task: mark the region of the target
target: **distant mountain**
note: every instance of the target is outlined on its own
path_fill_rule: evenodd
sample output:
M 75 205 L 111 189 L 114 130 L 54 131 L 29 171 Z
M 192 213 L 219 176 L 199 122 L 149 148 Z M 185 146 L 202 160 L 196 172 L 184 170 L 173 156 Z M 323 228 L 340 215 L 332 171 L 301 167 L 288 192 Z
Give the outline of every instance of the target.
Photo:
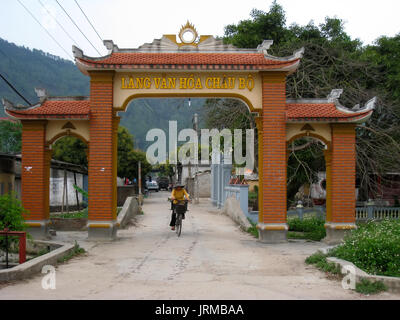
M 167 140 L 167 146 L 168 148 L 169 121 L 177 120 L 178 132 L 183 129 L 193 127 L 192 120 L 195 113 L 199 114 L 200 127 L 204 127 L 203 124 L 204 121 L 203 108 L 206 99 L 202 98 L 191 98 L 191 106 L 189 107 L 187 98 L 154 98 L 152 99 L 137 99 L 132 101 L 128 106 L 126 112 L 118 113 L 121 118 L 120 125 L 126 127 L 135 136 L 135 147 L 145 151 L 152 142 L 146 142 L 146 135 L 149 130 L 155 128 L 161 129 L 165 132 Z
M 21 47 L 0 38 L 0 73 L 4 76 L 34 105 L 38 100 L 33 88 L 38 87 L 46 88 L 51 96 L 88 96 L 90 87 L 89 77 L 83 75 L 72 62 L 39 50 Z M 138 99 L 131 102 L 126 112 L 120 113 L 121 119 L 121 125 L 125 126 L 135 138 L 135 147 L 145 150 L 151 142 L 146 142 L 146 133 L 153 128 L 161 128 L 168 136 L 168 120 L 178 120 L 178 130 L 185 128 L 192 128 L 192 120 L 194 113 L 198 113 L 201 121 L 202 112 L 205 99 L 191 99 L 191 107 L 188 106 L 188 98 L 160 99 Z M 0 78 L 0 98 L 4 97 L 15 103 L 27 104 L 20 98 Z M 0 111 L 0 118 L 5 116 L 2 105 Z
M 17 88 L 17 90 L 33 104 L 38 100 L 34 91 L 34 87 L 42 87 L 47 89 L 50 95 L 55 96 L 66 96 L 83 95 L 85 96 L 89 94 L 89 77 L 83 75 L 72 62 L 39 50 L 33 49 L 33 50 L 10 43 L 0 38 L 0 73 Z M 23 100 L 8 87 L 2 79 L 0 79 L 0 96 L 8 99 L 16 103 L 27 104 Z M 0 108 L 0 117 L 4 115 L 3 108 Z

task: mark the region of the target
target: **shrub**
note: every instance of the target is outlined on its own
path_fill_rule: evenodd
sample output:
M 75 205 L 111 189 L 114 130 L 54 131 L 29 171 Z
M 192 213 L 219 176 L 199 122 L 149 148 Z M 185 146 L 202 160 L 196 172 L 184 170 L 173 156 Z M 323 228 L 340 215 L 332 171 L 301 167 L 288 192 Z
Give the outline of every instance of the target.
M 354 230 L 345 237 L 343 244 L 331 250 L 330 255 L 352 262 L 358 267 L 368 273 L 372 274 L 388 276 L 400 276 L 400 220 L 385 220 L 379 223 L 373 221 L 360 225 L 358 229 Z
M 247 232 L 254 236 L 254 237 L 258 238 L 259 236 L 259 232 L 257 228 L 257 224 L 253 222 L 253 221 L 248 218 L 249 223 L 250 221 L 251 227 L 248 228 Z
M 0 197 L 0 230 L 7 228 L 11 231 L 24 231 L 26 228 L 25 222 L 22 214 L 27 214 L 27 212 L 22 206 L 21 202 L 16 198 L 14 194 L 6 194 L 1 196 Z M 0 246 L 2 249 L 6 249 L 5 245 L 6 243 L 5 238 L 1 236 L 0 241 Z M 9 239 L 8 243 L 9 247 L 13 241 L 18 241 L 13 237 Z
M 314 217 L 300 219 L 296 217 L 294 218 L 288 219 L 289 232 L 290 231 L 304 232 L 304 238 L 309 239 L 315 241 L 319 241 L 326 236 L 326 231 L 324 226 L 325 224 L 325 220 L 320 218 Z

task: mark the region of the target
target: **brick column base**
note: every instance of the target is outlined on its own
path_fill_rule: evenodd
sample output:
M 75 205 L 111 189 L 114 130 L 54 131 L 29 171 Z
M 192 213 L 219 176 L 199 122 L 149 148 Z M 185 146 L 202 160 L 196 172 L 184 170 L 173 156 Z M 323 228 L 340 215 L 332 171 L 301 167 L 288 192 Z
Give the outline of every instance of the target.
M 288 225 L 285 223 L 279 224 L 273 223 L 269 224 L 259 223 L 258 222 L 257 227 L 259 234 L 259 241 L 263 242 L 264 243 L 274 243 L 287 242 L 287 237 Z
M 322 241 L 330 245 L 336 244 L 340 243 L 348 232 L 354 229 L 356 229 L 356 224 L 346 223 L 337 223 L 327 222 L 325 225 L 326 233 L 326 237 Z
M 49 234 L 50 224 L 50 220 L 39 220 L 41 221 L 35 220 L 26 220 L 25 222 L 27 226 L 26 232 L 30 235 L 31 235 L 33 239 L 38 240 L 47 240 L 51 239 L 50 232 Z
M 119 225 L 116 221 L 91 221 L 89 220 L 87 224 L 88 230 L 88 238 L 91 240 L 112 240 L 116 238 Z

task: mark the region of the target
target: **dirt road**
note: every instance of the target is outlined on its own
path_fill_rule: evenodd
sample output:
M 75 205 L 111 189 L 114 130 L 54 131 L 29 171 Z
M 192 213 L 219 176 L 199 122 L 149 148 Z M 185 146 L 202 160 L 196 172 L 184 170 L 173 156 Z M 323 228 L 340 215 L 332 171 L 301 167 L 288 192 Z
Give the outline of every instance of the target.
M 357 293 L 342 289 L 340 281 L 327 279 L 324 273 L 304 264 L 304 259 L 323 245 L 314 243 L 290 242 L 286 244 L 268 245 L 260 243 L 250 235 L 239 230 L 237 226 L 226 216 L 218 214 L 205 199 L 198 205 L 190 205 L 190 211 L 184 221 L 182 236 L 178 238 L 168 227 L 170 217 L 169 204 L 166 200 L 168 196 L 167 192 L 151 193 L 143 208 L 145 214 L 137 217 L 135 224 L 128 229 L 119 231 L 119 240 L 102 244 L 85 241 L 86 233 L 58 233 L 56 240 L 66 240 L 75 237 L 80 238 L 79 244 L 88 249 L 88 253 L 56 267 L 56 290 L 44 290 L 41 285 L 42 275 L 23 281 L 0 287 L 0 299 L 235 299 L 369 299 Z M 379 299 L 399 299 L 400 295 L 385 293 L 368 298 Z

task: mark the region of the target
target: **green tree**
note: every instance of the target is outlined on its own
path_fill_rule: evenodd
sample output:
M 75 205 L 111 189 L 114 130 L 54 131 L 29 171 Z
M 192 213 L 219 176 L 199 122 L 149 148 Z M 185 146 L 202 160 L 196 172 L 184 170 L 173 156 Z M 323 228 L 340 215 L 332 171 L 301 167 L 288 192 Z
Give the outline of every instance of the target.
M 24 219 L 22 215 L 28 213 L 22 206 L 21 202 L 16 198 L 14 194 L 7 194 L 0 196 L 0 230 L 7 228 L 11 231 L 25 231 L 26 227 Z M 0 241 L 0 249 L 6 249 L 6 243 L 3 237 Z M 12 242 L 16 242 L 16 239 L 10 239 L 8 242 L 8 246 L 10 246 Z
M 171 180 L 174 174 L 174 169 L 172 165 L 171 165 L 168 160 L 166 163 L 162 164 L 160 164 L 154 167 L 154 169 L 159 170 L 159 176 L 162 177 L 169 177 L 170 181 Z
M 153 168 L 147 161 L 145 152 L 140 151 L 134 149 L 134 138 L 125 127 L 121 126 L 118 129 L 118 177 L 125 177 L 131 180 L 134 178 L 138 178 L 138 164 L 140 160 L 141 165 L 142 177 L 143 177 Z
M 83 141 L 75 137 L 71 136 L 65 136 L 55 142 L 52 149 L 53 151 L 52 157 L 56 160 L 67 162 L 87 167 L 88 163 L 87 162 L 87 155 L 86 157 L 87 145 Z
M 353 39 L 344 31 L 344 24 L 341 19 L 327 17 L 323 23 L 317 26 L 312 22 L 304 26 L 296 24 L 287 27 L 284 10 L 275 0 L 267 13 L 253 8 L 250 19 L 241 21 L 237 24 L 228 25 L 225 29 L 224 41 L 238 47 L 255 48 L 264 40 L 269 39 L 274 41 L 274 45 L 269 49 L 269 53 L 276 56 L 288 56 L 301 47 L 305 47 L 305 52 L 297 71 L 287 78 L 287 93 L 290 98 L 319 98 L 327 96 L 333 88 L 344 88 L 344 93 L 341 98 L 341 104 L 352 107 L 358 104 L 362 105 L 368 100 L 375 96 L 379 97 L 376 109 L 372 117 L 366 124 L 357 126 L 357 175 L 360 181 L 361 195 L 367 196 L 369 190 L 374 190 L 377 186 L 371 176 L 376 173 L 384 177 L 385 173 L 400 170 L 400 132 L 399 128 L 400 106 L 399 102 L 400 92 L 400 63 L 398 57 L 400 45 L 400 35 L 393 37 L 380 37 L 373 46 L 365 46 L 357 39 Z M 309 160 L 310 149 L 299 148 L 290 164 L 291 168 L 303 167 L 304 162 Z M 214 122 L 224 118 L 226 112 L 223 108 L 209 115 Z M 314 153 L 320 166 L 313 167 L 313 170 L 323 170 L 323 156 L 321 152 Z M 305 182 L 306 174 L 297 176 L 296 183 Z M 231 125 L 241 125 L 236 121 L 232 121 Z M 226 99 L 221 102 L 228 106 Z
M 274 43 L 282 42 L 289 38 L 291 35 L 289 31 L 286 27 L 286 19 L 284 10 L 275 0 L 271 6 L 269 12 L 265 12 L 254 8 L 250 13 L 251 19 L 240 21 L 237 25 L 231 24 L 225 27 L 225 34 L 224 39 L 225 43 L 229 43 L 241 48 L 254 48 L 261 44 L 265 39 L 274 40 Z
M 22 126 L 19 122 L 6 121 L 0 121 L 0 152 L 5 153 L 13 154 L 20 153 L 21 151 Z
M 132 161 L 133 157 L 132 154 L 134 150 L 134 138 L 125 127 L 119 125 L 118 132 L 118 177 L 126 177 L 131 178 L 131 172 Z

